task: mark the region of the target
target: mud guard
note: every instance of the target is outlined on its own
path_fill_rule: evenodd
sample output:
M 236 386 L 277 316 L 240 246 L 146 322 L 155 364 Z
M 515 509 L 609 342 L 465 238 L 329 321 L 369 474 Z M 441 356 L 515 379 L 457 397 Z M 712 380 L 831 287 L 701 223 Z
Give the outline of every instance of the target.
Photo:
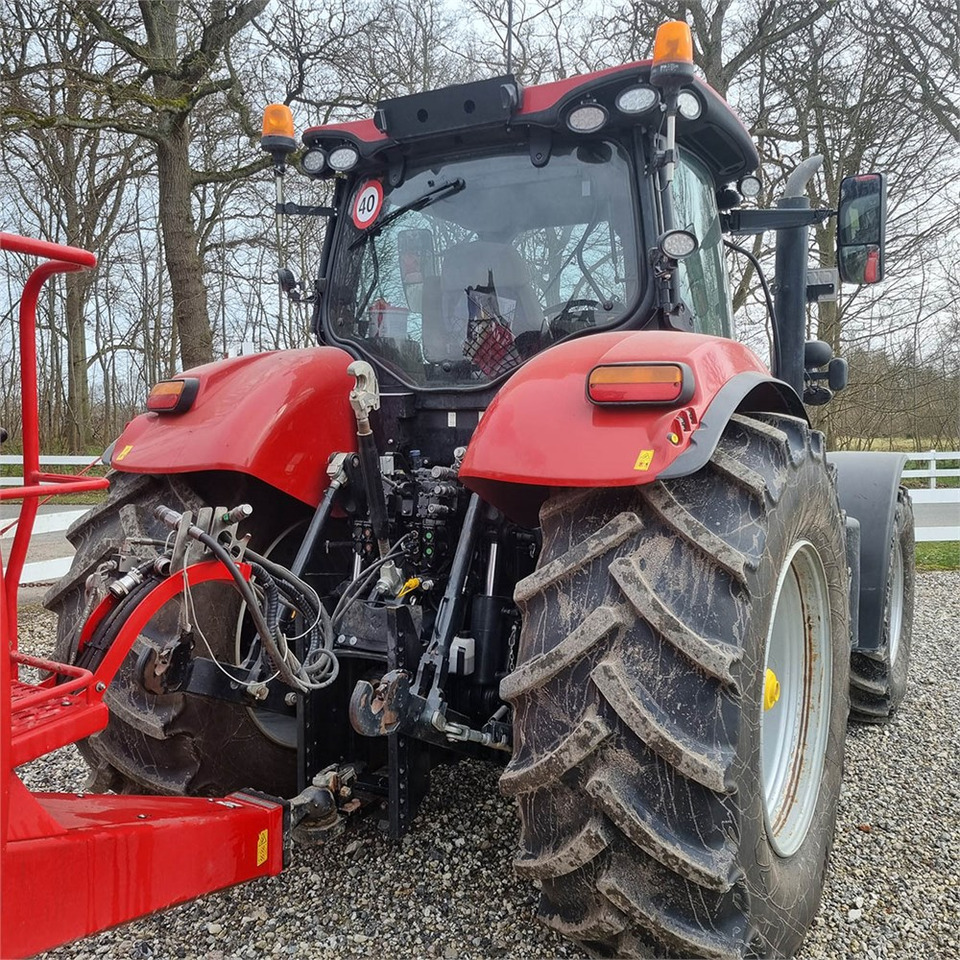
M 828 461 L 837 468 L 837 484 L 841 506 L 848 515 L 860 522 L 860 579 L 858 631 L 853 650 L 874 651 L 879 648 L 882 635 L 890 549 L 893 537 L 894 518 L 902 470 L 907 458 L 905 454 L 870 452 L 836 452 L 828 454 Z
M 463 483 L 518 523 L 537 526 L 539 508 L 552 488 L 632 486 L 694 473 L 708 462 L 730 417 L 738 410 L 784 413 L 807 420 L 802 403 L 790 386 L 774 378 L 750 349 L 732 340 L 696 334 L 661 331 L 630 331 L 599 334 L 555 346 L 532 359 L 508 381 L 483 416 L 469 446 L 459 474 Z M 619 364 L 644 361 L 685 363 L 693 373 L 694 389 L 690 399 L 675 406 L 597 406 L 586 398 L 586 379 L 591 369 L 600 364 Z
M 332 452 L 353 452 L 356 448 L 355 420 L 348 401 L 354 380 L 346 371 L 353 358 L 344 351 L 330 346 L 305 349 L 254 354 L 215 362 L 177 376 L 199 379 L 199 390 L 190 408 L 181 414 L 145 413 L 133 419 L 108 451 L 112 469 L 130 473 L 167 474 L 215 470 L 234 471 L 257 478 L 309 505 L 316 506 L 329 482 L 325 468 Z

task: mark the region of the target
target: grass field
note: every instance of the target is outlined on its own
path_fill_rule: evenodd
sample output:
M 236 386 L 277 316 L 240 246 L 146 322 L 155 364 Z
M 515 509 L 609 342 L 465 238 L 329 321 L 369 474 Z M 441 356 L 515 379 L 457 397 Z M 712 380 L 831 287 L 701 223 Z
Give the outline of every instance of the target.
M 916 548 L 916 555 L 917 569 L 923 571 L 960 570 L 960 541 L 934 542 L 917 543 Z

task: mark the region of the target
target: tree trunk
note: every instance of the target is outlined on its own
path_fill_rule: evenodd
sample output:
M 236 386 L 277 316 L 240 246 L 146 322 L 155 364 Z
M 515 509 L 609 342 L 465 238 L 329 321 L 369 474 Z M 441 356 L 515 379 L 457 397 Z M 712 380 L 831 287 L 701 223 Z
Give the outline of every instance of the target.
M 213 361 L 212 334 L 207 305 L 202 262 L 192 208 L 192 177 L 189 159 L 189 127 L 186 117 L 177 117 L 172 121 L 168 135 L 157 143 L 160 221 L 163 233 L 165 257 L 171 285 L 174 327 L 179 331 L 181 368 L 186 369 Z
M 71 273 L 65 277 L 66 302 L 65 309 L 67 404 L 66 402 L 65 440 L 70 454 L 84 453 L 90 431 L 90 411 L 85 320 L 85 305 L 90 288 L 90 280 L 85 274 Z M 64 170 L 64 181 L 60 186 L 67 243 L 87 248 L 91 232 L 91 224 L 81 208 L 80 194 L 79 159 L 82 148 L 78 149 L 78 141 L 83 135 L 73 130 L 65 129 L 58 132 L 61 145 Z M 78 113 L 80 104 L 80 93 L 75 87 L 66 91 L 67 109 L 72 113 Z
M 67 402 L 66 441 L 70 454 L 84 453 L 90 438 L 90 403 L 87 367 L 86 332 L 85 325 L 84 306 L 89 285 L 87 278 L 79 274 L 68 274 L 66 278 L 66 314 L 67 370 Z

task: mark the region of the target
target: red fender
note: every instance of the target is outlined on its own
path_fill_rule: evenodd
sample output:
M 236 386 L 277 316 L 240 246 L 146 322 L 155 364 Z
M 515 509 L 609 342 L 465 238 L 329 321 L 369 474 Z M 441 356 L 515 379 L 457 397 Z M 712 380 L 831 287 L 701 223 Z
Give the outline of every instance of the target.
M 698 334 L 662 331 L 635 331 L 598 334 L 563 343 L 536 356 L 509 380 L 483 415 L 468 448 L 459 475 L 464 484 L 516 521 L 536 526 L 539 507 L 554 487 L 611 487 L 644 484 L 661 478 L 695 472 L 708 460 L 727 421 L 750 393 L 759 393 L 761 408 L 805 416 L 801 402 L 788 385 L 774 379 L 753 352 L 736 341 Z M 696 383 L 691 399 L 677 406 L 596 406 L 586 398 L 586 378 L 596 364 L 638 361 L 680 361 L 690 366 Z
M 346 371 L 353 357 L 336 347 L 271 352 L 226 359 L 187 371 L 182 376 L 200 380 L 198 392 L 189 410 L 180 414 L 146 413 L 130 421 L 113 448 L 111 464 L 115 470 L 136 473 L 179 473 L 212 470 L 230 470 L 253 476 L 311 506 L 316 506 L 329 483 L 325 470 L 330 453 L 356 450 L 356 423 L 349 404 L 349 393 L 355 381 Z

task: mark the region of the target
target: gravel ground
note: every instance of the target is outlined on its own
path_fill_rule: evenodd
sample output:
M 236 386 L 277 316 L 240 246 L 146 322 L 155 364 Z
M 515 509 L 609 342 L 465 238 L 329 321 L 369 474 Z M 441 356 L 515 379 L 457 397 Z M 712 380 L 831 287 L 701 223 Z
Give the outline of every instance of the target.
M 537 892 L 513 876 L 510 863 L 517 832 L 512 807 L 496 792 L 497 767 L 472 761 L 434 771 L 434 787 L 411 834 L 396 848 L 381 837 L 370 818 L 320 850 L 297 848 L 286 874 L 222 892 L 44 955 L 48 957 L 200 957 L 216 960 L 263 957 L 436 957 L 440 958 L 581 957 L 579 950 L 533 921 Z M 819 958 L 960 958 L 960 730 L 956 721 L 960 694 L 960 572 L 920 574 L 910 687 L 903 709 L 888 727 L 851 727 L 836 843 L 821 910 L 800 956 L 804 960 Z M 32 789 L 77 790 L 84 784 L 85 767 L 72 747 L 24 767 L 24 779 Z M 51 615 L 32 606 L 21 613 L 22 647 L 33 649 L 52 628 Z

